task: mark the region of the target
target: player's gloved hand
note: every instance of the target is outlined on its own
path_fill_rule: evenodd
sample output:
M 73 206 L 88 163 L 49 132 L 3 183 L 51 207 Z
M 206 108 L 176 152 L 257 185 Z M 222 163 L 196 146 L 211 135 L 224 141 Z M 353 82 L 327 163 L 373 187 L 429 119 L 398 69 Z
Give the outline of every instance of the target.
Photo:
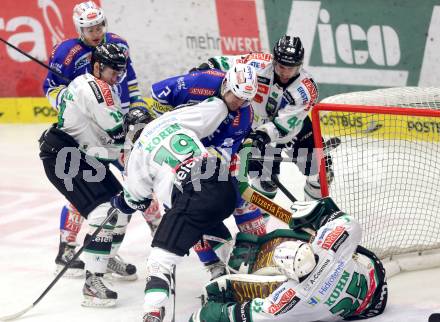
M 264 152 L 267 144 L 270 143 L 271 140 L 268 134 L 265 132 L 258 130 L 251 132 L 248 137 L 249 138 L 252 140 L 252 146 L 257 148 L 262 152 Z
M 203 307 L 191 315 L 189 322 L 202 322 L 206 321 L 213 322 L 230 322 L 228 314 L 228 307 L 234 304 L 230 303 L 227 304 L 214 302 L 207 302 Z
M 149 198 L 145 198 L 144 200 L 136 202 L 130 202 L 130 204 L 127 203 L 124 197 L 124 192 L 122 192 L 117 195 L 111 198 L 110 202 L 113 207 L 116 208 L 125 214 L 131 214 L 137 210 L 144 211 L 149 207 L 151 203 L 151 199 Z
M 217 68 L 217 69 L 221 69 L 219 65 L 214 58 L 209 58 L 207 62 L 201 64 L 197 67 L 193 67 L 193 68 L 189 70 L 189 74 L 190 73 L 197 71 L 200 71 Z
M 203 63 L 197 67 L 194 67 L 189 70 L 189 73 L 205 70 L 207 70 L 211 68 L 209 64 L 207 63 Z

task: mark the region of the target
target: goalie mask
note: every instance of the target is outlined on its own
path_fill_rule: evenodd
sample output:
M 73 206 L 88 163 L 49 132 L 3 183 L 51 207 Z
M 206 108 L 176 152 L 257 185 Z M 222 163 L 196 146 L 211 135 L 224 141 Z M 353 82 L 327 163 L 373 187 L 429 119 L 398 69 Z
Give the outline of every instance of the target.
M 316 265 L 316 259 L 310 244 L 302 241 L 286 241 L 277 246 L 274 251 L 273 260 L 277 267 L 289 278 L 299 282 L 302 277 L 306 276 L 312 272 Z

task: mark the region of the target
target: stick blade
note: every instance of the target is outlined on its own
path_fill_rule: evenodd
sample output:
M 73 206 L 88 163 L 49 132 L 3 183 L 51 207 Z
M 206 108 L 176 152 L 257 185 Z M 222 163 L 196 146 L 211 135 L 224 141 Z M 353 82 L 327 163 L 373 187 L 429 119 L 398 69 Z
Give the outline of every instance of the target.
M 34 305 L 32 303 L 31 305 L 21 311 L 17 312 L 17 313 L 5 316 L 0 317 L 0 321 L 9 321 L 14 320 L 20 317 L 26 313 L 31 309 L 32 309 Z

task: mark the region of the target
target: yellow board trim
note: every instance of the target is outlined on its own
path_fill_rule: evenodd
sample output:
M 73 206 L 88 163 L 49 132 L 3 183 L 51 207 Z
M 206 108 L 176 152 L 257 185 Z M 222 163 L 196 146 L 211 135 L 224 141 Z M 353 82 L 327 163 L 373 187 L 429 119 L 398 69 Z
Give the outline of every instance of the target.
M 57 122 L 57 111 L 51 107 L 46 97 L 28 98 L 0 98 L 0 123 L 52 123 Z
M 340 137 L 347 136 L 366 137 L 379 138 L 383 140 L 390 140 L 394 139 L 401 140 L 417 141 L 436 142 L 440 142 L 440 118 L 436 117 L 426 117 L 398 115 L 343 112 L 331 112 L 320 116 L 321 121 L 320 123 L 322 134 L 328 136 L 336 136 Z

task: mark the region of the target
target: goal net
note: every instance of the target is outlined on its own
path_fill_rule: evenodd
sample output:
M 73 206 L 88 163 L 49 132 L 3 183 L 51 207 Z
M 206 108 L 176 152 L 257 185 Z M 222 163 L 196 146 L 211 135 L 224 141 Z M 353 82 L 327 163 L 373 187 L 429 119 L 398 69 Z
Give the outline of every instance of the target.
M 322 143 L 317 139 L 322 135 L 325 141 L 337 136 L 342 142 L 339 146 L 324 153 L 331 154 L 334 180 L 327 186 L 324 172 L 329 172 L 324 161 L 320 163 L 323 196 L 330 195 L 342 210 L 356 217 L 361 223 L 364 230 L 362 244 L 373 251 L 381 258 L 390 261 L 391 275 L 403 270 L 421 269 L 440 264 L 440 255 L 437 251 L 440 247 L 440 88 L 402 87 L 336 95 L 325 99 L 314 108 L 312 115 L 316 146 L 322 147 Z

